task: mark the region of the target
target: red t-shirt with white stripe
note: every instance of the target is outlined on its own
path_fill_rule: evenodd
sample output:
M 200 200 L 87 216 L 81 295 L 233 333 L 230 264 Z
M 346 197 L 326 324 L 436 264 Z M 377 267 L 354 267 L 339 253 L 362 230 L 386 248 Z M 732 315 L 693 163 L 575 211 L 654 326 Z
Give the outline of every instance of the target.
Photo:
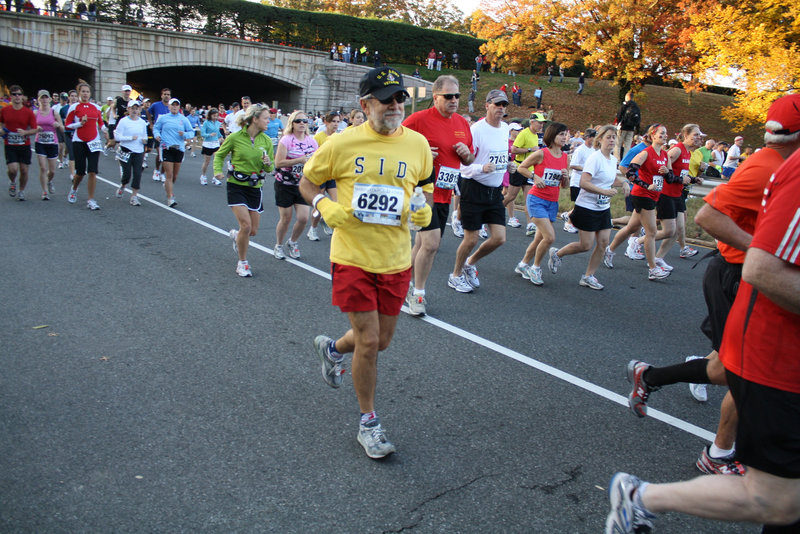
M 800 394 L 800 314 L 796 314 L 778 306 L 742 279 L 737 296 L 728 318 L 720 351 L 720 358 L 727 369 L 751 382 L 782 390 Z M 761 213 L 758 217 L 751 247 L 761 249 L 800 269 L 800 151 L 796 151 L 775 173 L 766 188 Z

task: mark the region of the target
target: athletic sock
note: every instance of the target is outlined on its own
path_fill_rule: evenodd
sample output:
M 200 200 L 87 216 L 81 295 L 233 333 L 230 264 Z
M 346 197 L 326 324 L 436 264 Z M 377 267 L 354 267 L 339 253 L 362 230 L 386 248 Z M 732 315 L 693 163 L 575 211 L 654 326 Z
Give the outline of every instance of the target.
M 720 449 L 714 442 L 709 448 L 709 456 L 716 459 L 722 459 L 731 456 L 734 452 L 735 448 L 724 450 L 726 449 Z
M 420 289 L 414 288 L 413 293 L 414 296 L 425 296 L 425 289 Z
M 660 368 L 651 366 L 646 370 L 643 376 L 645 381 L 649 386 L 656 387 L 678 383 L 711 384 L 707 373 L 708 359 L 704 358 Z
M 360 420 L 360 425 L 364 425 L 373 419 L 377 418 L 375 411 L 370 411 L 372 412 L 365 413 L 361 413 Z
M 332 339 L 329 345 L 329 350 L 331 354 L 331 356 L 333 356 L 338 359 L 342 357 L 341 353 L 338 352 L 335 345 L 336 341 Z

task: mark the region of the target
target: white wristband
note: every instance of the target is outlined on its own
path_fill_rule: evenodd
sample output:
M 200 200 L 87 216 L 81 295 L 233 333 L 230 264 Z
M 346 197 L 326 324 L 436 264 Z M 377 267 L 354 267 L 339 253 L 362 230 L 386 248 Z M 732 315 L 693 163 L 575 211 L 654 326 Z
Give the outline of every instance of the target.
M 316 195 L 313 200 L 312 203 L 313 206 L 316 210 L 317 203 L 324 198 L 325 198 L 325 195 L 321 193 L 317 195 Z

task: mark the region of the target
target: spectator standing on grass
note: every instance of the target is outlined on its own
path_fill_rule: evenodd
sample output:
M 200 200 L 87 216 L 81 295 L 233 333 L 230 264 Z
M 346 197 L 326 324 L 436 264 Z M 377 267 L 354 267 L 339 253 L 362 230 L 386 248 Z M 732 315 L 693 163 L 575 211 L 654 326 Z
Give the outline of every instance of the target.
M 519 86 L 515 80 L 512 86 L 512 99 L 515 106 L 521 106 L 521 90 Z
M 616 148 L 616 157 L 619 162 L 624 155 L 631 147 L 635 134 L 638 134 L 641 120 L 641 112 L 638 104 L 634 101 L 632 92 L 626 93 L 624 101 L 619 110 L 616 117 L 615 122 L 619 132 Z
M 560 75 L 559 83 L 562 83 L 563 81 L 564 75 L 564 71 L 563 66 L 559 66 L 559 77 Z
M 534 95 L 537 101 L 537 110 L 541 108 L 541 104 L 543 95 L 543 92 L 541 86 L 538 86 L 536 90 L 534 91 Z
M 434 70 L 435 66 L 436 58 L 436 54 L 435 49 L 432 48 L 428 54 L 427 59 L 427 69 L 430 70 Z
M 459 57 L 458 53 L 454 51 L 451 57 L 452 57 L 452 68 L 457 69 L 459 69 Z
M 584 86 L 585 82 L 585 73 L 583 72 L 582 71 L 578 79 L 578 89 L 577 94 L 580 95 L 583 93 Z

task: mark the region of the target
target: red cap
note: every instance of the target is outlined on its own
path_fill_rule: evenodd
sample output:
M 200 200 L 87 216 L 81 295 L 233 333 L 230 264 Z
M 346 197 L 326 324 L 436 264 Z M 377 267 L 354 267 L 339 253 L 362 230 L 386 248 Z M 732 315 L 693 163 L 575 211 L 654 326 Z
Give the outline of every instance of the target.
M 800 94 L 790 94 L 782 97 L 773 102 L 767 114 L 767 121 L 766 128 L 767 132 L 781 135 L 785 135 L 800 131 Z

